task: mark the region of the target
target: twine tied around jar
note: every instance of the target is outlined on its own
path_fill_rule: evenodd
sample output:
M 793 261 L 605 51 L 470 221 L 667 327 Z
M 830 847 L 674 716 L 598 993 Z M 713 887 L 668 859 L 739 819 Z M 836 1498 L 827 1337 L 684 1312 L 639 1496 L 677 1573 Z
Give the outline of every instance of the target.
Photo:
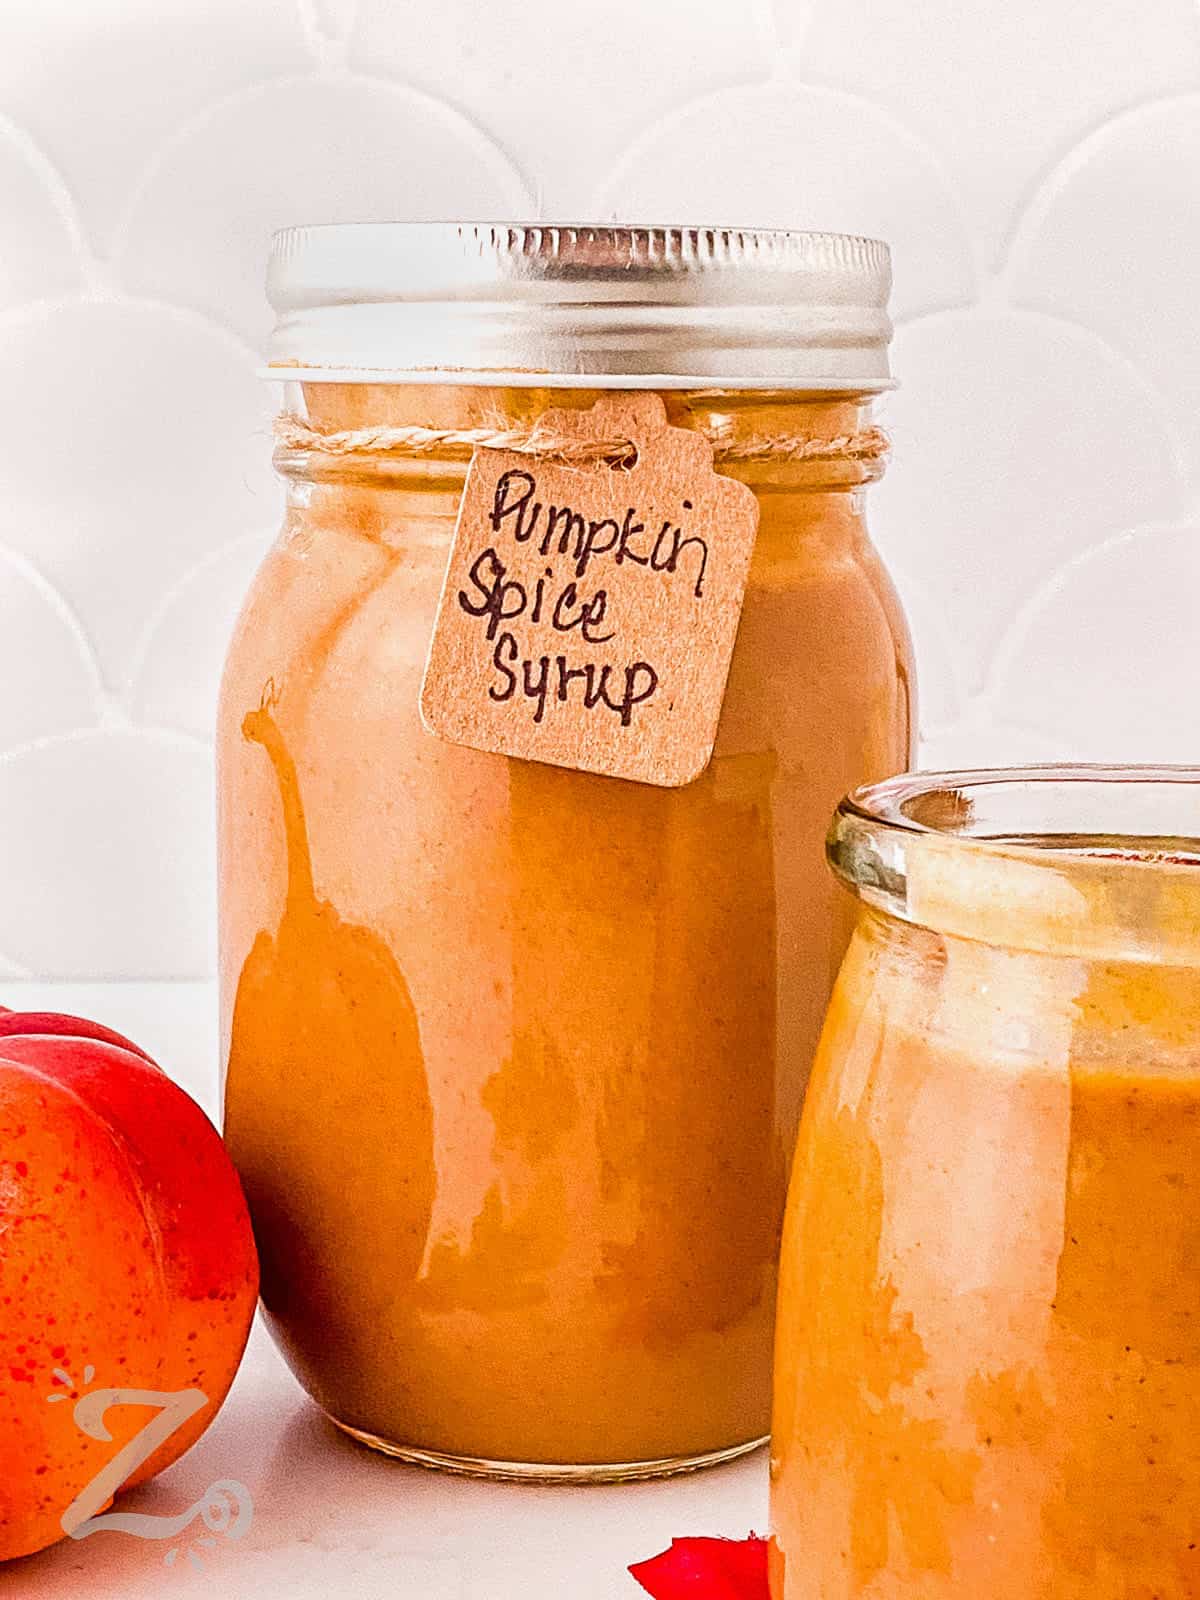
M 568 465 L 606 465 L 617 470 L 629 470 L 638 460 L 637 446 L 631 438 L 589 439 L 558 432 L 539 424 L 512 427 L 434 428 L 416 425 L 364 427 L 359 429 L 324 431 L 298 415 L 285 413 L 275 419 L 274 434 L 282 448 L 331 455 L 371 454 L 419 457 L 450 448 L 472 453 L 475 449 L 502 449 Z M 871 428 L 827 438 L 795 433 L 753 435 L 735 440 L 727 429 L 697 429 L 712 444 L 715 462 L 781 462 L 840 461 L 868 463 L 884 459 L 890 444 L 883 429 Z

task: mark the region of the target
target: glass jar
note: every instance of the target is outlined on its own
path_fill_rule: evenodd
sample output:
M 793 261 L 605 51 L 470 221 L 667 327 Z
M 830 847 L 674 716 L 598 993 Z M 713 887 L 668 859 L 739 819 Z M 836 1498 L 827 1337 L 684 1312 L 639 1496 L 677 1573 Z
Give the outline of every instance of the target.
M 930 1600 L 1195 1600 L 1200 1582 L 1200 770 L 1046 769 L 901 778 L 857 794 L 840 806 L 829 841 L 833 867 L 860 899 L 859 923 L 838 980 L 805 1107 L 788 1203 L 780 1286 L 772 1472 L 773 1600 L 917 1596 Z
M 374 227 L 303 230 L 277 241 L 271 284 L 280 320 L 272 355 L 287 367 L 286 409 L 308 432 L 276 455 L 288 488 L 285 524 L 248 597 L 228 658 L 219 719 L 221 958 L 226 1135 L 256 1222 L 268 1322 L 303 1384 L 340 1427 L 392 1455 L 460 1470 L 547 1478 L 649 1476 L 739 1453 L 767 1434 L 776 1257 L 787 1166 L 812 1051 L 847 930 L 820 861 L 825 819 L 839 792 L 906 763 L 911 733 L 909 645 L 898 602 L 864 530 L 862 488 L 878 471 L 878 453 L 854 454 L 871 394 L 886 382 L 886 250 L 860 241 L 683 231 Z M 434 738 L 417 713 L 422 672 L 475 428 L 528 429 L 548 408 L 585 407 L 611 388 L 661 392 L 672 422 L 718 438 L 717 470 L 737 473 L 759 496 L 760 526 L 712 764 L 689 786 L 672 790 L 482 753 Z M 817 451 L 753 460 L 755 439 L 817 440 Z

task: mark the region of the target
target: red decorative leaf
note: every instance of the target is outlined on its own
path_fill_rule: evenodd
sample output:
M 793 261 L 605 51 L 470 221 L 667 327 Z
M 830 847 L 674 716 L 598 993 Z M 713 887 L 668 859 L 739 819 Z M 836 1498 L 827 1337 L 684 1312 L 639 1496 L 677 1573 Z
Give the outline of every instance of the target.
M 690 1537 L 674 1539 L 669 1549 L 654 1557 L 631 1566 L 629 1570 L 638 1583 L 656 1600 L 769 1600 L 767 1558 L 768 1540 L 751 1534 L 747 1539 L 739 1541 L 712 1537 Z

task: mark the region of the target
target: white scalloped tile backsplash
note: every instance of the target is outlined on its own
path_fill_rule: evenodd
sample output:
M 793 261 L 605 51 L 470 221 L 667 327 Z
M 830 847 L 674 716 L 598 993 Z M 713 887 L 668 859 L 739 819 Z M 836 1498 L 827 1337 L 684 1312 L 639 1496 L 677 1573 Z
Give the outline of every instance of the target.
M 882 404 L 895 458 L 873 501 L 876 535 L 906 598 L 921 660 L 925 765 L 1078 758 L 1200 762 L 1200 6 L 1193 0 L 938 0 L 743 0 L 520 0 L 171 0 L 6 0 L 0 42 L 0 683 L 0 976 L 197 976 L 211 971 L 213 936 L 211 716 L 225 640 L 249 577 L 272 535 L 279 497 L 269 469 L 271 392 L 253 376 L 268 318 L 261 287 L 269 231 L 283 223 L 372 217 L 527 216 L 799 225 L 883 234 L 895 248 L 898 391 Z

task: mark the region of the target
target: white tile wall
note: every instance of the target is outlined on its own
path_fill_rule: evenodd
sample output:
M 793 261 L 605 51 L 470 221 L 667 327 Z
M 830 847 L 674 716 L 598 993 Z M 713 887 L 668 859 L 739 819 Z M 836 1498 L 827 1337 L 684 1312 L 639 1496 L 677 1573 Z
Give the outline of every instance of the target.
M 267 436 L 273 396 L 251 375 L 268 319 L 260 288 L 269 230 L 286 222 L 394 216 L 526 215 L 804 225 L 884 234 L 896 250 L 899 391 L 883 406 L 896 457 L 875 499 L 877 536 L 907 596 L 921 659 L 927 764 L 1057 758 L 1200 761 L 1200 5 L 1188 0 L 550 0 L 5 0 L 0 17 L 0 685 L 0 976 L 199 976 L 212 965 L 211 715 L 225 635 L 277 515 Z

